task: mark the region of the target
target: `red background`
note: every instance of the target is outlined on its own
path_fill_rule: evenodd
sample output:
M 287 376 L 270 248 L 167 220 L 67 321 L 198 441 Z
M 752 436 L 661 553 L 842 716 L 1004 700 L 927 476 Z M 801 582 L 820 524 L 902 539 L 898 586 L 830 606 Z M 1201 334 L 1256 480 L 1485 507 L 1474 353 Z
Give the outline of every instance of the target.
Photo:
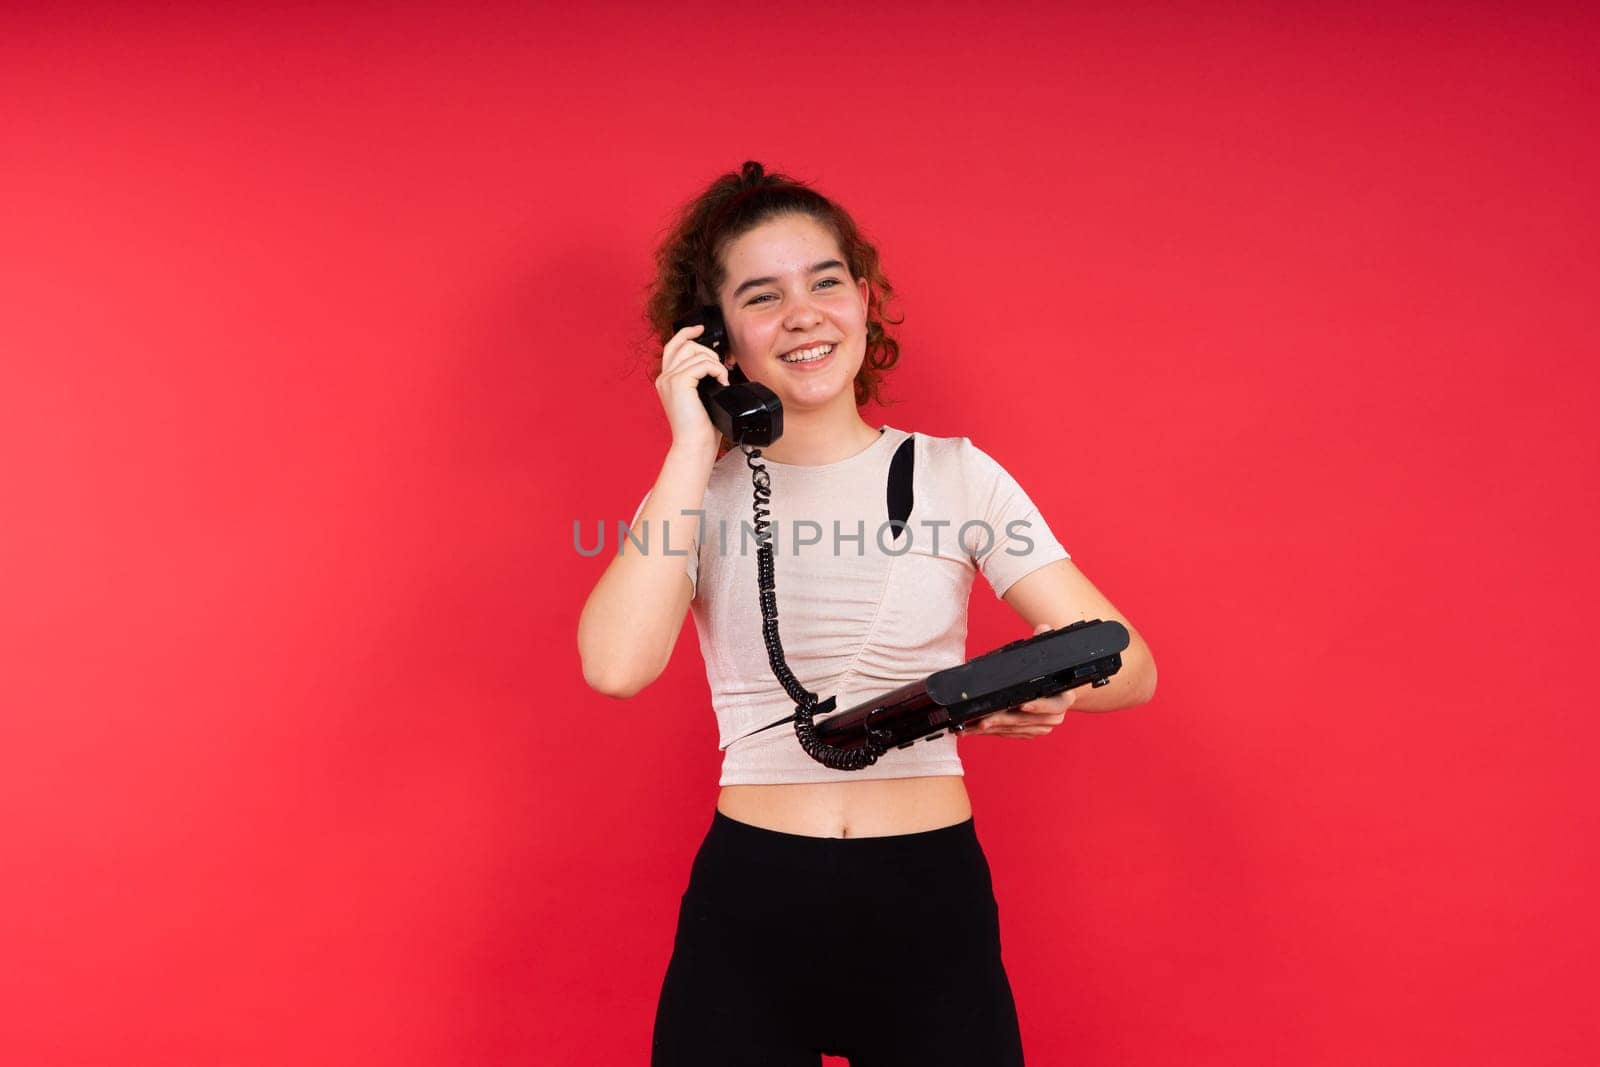
M 653 387 L 635 365 L 651 249 L 672 207 L 747 157 L 814 182 L 860 217 L 902 296 L 904 359 L 873 422 L 975 439 L 1028 487 L 1079 564 L 1151 642 L 1162 681 L 1150 706 L 1070 721 L 1044 740 L 963 742 L 1031 1064 L 1580 1064 L 1594 1052 L 1595 707 L 1580 676 L 1597 595 L 1595 17 L 1527 5 L 1157 6 L 1069 11 L 879 6 L 530 11 L 375 5 L 222 13 L 194 5 L 10 8 L 0 24 L 0 453 L 4 454 L 0 640 L 0 1060 L 20 1064 L 641 1064 L 687 868 L 713 809 L 719 759 L 692 622 L 667 675 L 628 703 L 588 692 L 577 669 L 575 619 L 604 562 L 573 551 L 572 520 L 626 519 L 657 473 L 668 433 Z M 979 581 L 969 650 L 987 648 L 1025 629 Z

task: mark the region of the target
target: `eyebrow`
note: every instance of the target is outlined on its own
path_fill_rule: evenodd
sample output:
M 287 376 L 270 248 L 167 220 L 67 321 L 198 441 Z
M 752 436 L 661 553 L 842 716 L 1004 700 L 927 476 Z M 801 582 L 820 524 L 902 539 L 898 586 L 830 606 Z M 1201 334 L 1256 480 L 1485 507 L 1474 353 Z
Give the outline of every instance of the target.
M 771 276 L 750 279 L 740 284 L 734 291 L 730 299 L 736 300 L 742 292 L 750 288 L 777 283 L 779 278 Z M 835 258 L 819 263 L 810 268 L 809 274 L 815 274 L 831 268 L 843 268 L 844 264 Z

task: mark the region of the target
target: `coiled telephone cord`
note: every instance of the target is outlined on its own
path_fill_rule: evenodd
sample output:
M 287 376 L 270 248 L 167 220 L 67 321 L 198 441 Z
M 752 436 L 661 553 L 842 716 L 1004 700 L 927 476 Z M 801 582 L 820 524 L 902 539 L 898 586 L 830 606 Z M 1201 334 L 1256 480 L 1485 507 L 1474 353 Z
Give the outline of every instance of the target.
M 786 663 L 779 634 L 774 579 L 775 571 L 767 518 L 770 512 L 764 505 L 771 497 L 770 472 L 759 461 L 760 449 L 741 444 L 754 484 L 754 524 L 757 541 L 758 588 L 763 619 L 762 632 L 772 671 L 789 696 L 797 702 L 794 717 L 795 734 L 806 755 L 834 770 L 855 771 L 873 765 L 889 748 L 868 729 L 866 744 L 862 747 L 846 749 L 833 747 L 816 734 L 813 720 L 816 713 L 834 710 L 835 697 L 819 703 L 817 694 L 805 689 L 794 676 Z

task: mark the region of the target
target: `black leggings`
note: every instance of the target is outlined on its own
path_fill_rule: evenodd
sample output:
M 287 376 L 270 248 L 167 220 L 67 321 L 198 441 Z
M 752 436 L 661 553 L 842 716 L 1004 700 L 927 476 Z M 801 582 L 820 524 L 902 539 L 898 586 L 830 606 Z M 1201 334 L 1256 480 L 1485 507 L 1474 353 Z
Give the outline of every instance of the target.
M 997 910 L 987 862 L 971 820 L 930 831 L 885 837 L 817 838 L 763 829 L 717 813 L 693 863 L 654 1024 L 652 1067 L 818 1067 L 822 1053 L 848 1057 L 851 1067 L 1021 1066 L 1023 1058 L 1015 1005 L 1001 958 Z

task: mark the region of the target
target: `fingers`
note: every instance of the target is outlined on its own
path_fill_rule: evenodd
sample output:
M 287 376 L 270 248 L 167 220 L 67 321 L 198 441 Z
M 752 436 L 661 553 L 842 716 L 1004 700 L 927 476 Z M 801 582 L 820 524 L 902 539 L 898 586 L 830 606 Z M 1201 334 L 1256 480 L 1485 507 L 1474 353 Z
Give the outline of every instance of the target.
M 662 374 L 671 374 L 693 365 L 703 362 L 715 367 L 723 366 L 722 360 L 714 351 L 699 345 L 689 345 L 668 356 L 663 357 Z
M 1026 739 L 1042 737 L 1050 733 L 1053 727 L 1043 726 L 1028 727 L 1020 726 L 1008 726 L 1002 725 L 996 728 L 983 728 L 977 727 L 969 728 L 968 733 L 975 733 L 986 736 Z
M 661 372 L 657 380 L 659 385 L 674 384 L 685 381 L 692 387 L 701 377 L 712 376 L 725 385 L 729 384 L 728 369 L 712 351 L 697 346 L 676 354 L 670 363 L 664 362 Z
M 1064 719 L 1073 702 L 1071 698 L 1062 699 L 1064 695 L 1026 703 L 1018 706 L 1016 710 L 1022 717 L 1017 721 L 1036 724 L 1042 722 L 1054 725 L 1060 724 Z
M 994 713 L 984 718 L 981 723 L 986 731 L 992 731 L 1008 729 L 1031 728 L 1047 725 L 1046 717 L 1025 713 L 1016 714 L 1010 713 Z
M 693 344 L 693 338 L 704 332 L 704 326 L 698 324 L 683 328 L 672 335 L 664 345 L 662 354 L 663 372 L 670 370 L 677 361 L 678 354 Z
M 1031 738 L 1044 736 L 1065 720 L 1065 708 L 1057 706 L 1064 694 L 1028 702 L 1011 710 L 991 713 L 970 726 L 967 732 L 991 736 Z
M 708 375 L 715 377 L 724 385 L 729 384 L 727 370 L 720 356 L 711 349 L 696 343 L 692 339 L 704 327 L 696 325 L 684 328 L 674 335 L 663 349 L 662 365 L 658 381 L 685 379 L 691 384 Z
M 698 324 L 681 329 L 669 339 L 663 349 L 662 371 L 666 373 L 676 369 L 688 355 L 702 354 L 720 365 L 722 360 L 714 350 L 695 341 L 696 337 L 700 336 L 704 329 L 703 325 Z
M 702 378 L 708 376 L 716 378 L 724 385 L 729 385 L 728 369 L 713 357 L 707 356 L 699 356 L 688 360 L 670 372 L 664 372 L 662 376 L 675 381 L 681 378 L 688 381 L 691 387 Z

